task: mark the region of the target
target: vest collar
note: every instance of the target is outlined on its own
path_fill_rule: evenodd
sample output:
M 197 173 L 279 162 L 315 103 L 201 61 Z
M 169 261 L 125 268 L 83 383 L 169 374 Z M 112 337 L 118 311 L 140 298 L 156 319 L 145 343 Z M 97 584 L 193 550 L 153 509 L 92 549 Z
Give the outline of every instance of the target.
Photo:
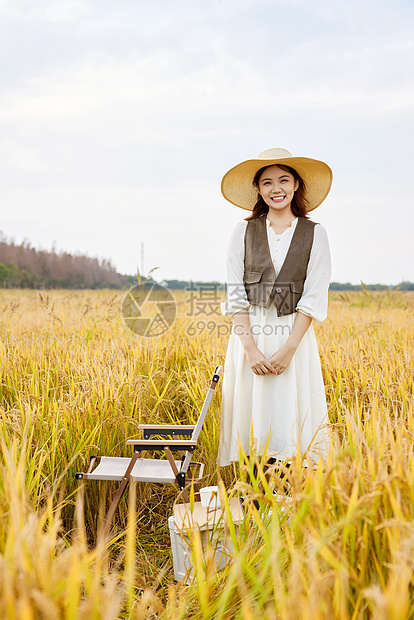
M 295 230 L 298 221 L 298 217 L 297 217 L 293 220 L 288 228 L 280 234 L 277 234 L 270 226 L 270 220 L 265 216 L 266 217 L 266 221 L 267 229 L 273 231 L 274 234 L 279 237 L 283 235 L 287 232 L 290 231 Z

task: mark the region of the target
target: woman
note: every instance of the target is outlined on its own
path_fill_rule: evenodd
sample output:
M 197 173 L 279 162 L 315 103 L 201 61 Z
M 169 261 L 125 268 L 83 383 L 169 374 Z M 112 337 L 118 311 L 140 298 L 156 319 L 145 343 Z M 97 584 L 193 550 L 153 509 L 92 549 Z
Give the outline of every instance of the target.
M 327 407 L 318 351 L 312 321 L 322 322 L 326 317 L 331 265 L 329 246 L 325 229 L 308 218 L 307 213 L 320 205 L 330 191 L 333 173 L 325 163 L 308 158 L 294 157 L 286 149 L 268 149 L 254 159 L 243 162 L 227 172 L 222 181 L 222 193 L 227 200 L 244 209 L 252 210 L 253 214 L 235 227 L 230 240 L 227 258 L 227 295 L 221 311 L 226 315 L 232 315 L 233 327 L 228 346 L 223 383 L 219 459 L 220 466 L 239 460 L 239 442 L 244 452 L 249 453 L 252 442 L 258 455 L 266 454 L 278 460 L 289 461 L 298 449 L 314 456 L 324 454 L 327 446 L 327 433 L 322 427 L 327 421 Z

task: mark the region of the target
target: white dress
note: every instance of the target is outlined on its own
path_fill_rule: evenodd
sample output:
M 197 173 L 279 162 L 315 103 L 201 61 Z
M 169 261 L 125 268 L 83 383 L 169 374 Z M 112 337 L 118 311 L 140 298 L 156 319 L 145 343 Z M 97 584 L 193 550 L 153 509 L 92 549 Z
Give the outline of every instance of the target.
M 242 343 L 232 329 L 229 340 L 223 379 L 220 435 L 219 464 L 226 465 L 239 460 L 239 440 L 242 450 L 248 454 L 252 444 L 259 455 L 266 454 L 283 460 L 292 458 L 299 446 L 301 453 L 307 451 L 315 458 L 319 454 L 325 455 L 328 442 L 327 431 L 322 427 L 327 421 L 326 399 L 316 338 L 311 324 L 302 339 L 289 365 L 281 375 L 255 375 L 247 361 Z M 266 308 L 249 304 L 243 282 L 244 268 L 244 240 L 247 222 L 238 223 L 231 236 L 227 258 L 227 290 L 226 299 L 222 306 L 223 315 L 232 315 L 241 310 L 248 308 L 253 336 L 258 347 L 268 359 L 286 343 L 297 313 L 279 317 L 273 304 Z M 314 226 L 314 237 L 302 296 L 295 308 L 320 323 L 326 318 L 331 267 L 330 252 L 326 231 L 319 223 Z M 277 277 L 286 257 L 297 222 L 297 217 L 288 229 L 280 235 L 276 235 L 267 219 L 267 232 L 270 251 Z

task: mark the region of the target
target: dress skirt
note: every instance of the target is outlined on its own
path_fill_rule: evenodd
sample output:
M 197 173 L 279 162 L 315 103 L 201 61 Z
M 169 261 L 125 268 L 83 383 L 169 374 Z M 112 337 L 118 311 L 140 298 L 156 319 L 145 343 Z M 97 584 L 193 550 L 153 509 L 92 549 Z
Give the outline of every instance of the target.
M 312 323 L 302 339 L 289 365 L 282 374 L 261 376 L 254 374 L 247 361 L 242 344 L 233 327 L 229 340 L 223 378 L 220 439 L 219 464 L 223 466 L 239 460 L 239 441 L 243 451 L 249 455 L 252 445 L 256 454 L 286 460 L 291 459 L 299 450 L 317 459 L 320 454 L 325 458 L 329 442 L 327 430 L 324 426 L 328 422 L 326 400 L 319 355 Z M 284 345 L 291 331 L 296 315 L 278 316 L 274 305 L 267 308 L 249 306 L 251 328 L 256 344 L 268 359 Z

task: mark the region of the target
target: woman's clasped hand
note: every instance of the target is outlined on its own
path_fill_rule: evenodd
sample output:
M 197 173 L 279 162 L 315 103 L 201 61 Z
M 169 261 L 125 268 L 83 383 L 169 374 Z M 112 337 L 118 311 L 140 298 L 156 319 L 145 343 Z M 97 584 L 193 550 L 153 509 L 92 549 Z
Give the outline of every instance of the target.
M 277 375 L 282 374 L 289 364 L 294 354 L 295 349 L 287 344 L 273 354 L 269 361 L 256 346 L 246 350 L 246 358 L 253 372 L 258 375 L 276 374 Z

